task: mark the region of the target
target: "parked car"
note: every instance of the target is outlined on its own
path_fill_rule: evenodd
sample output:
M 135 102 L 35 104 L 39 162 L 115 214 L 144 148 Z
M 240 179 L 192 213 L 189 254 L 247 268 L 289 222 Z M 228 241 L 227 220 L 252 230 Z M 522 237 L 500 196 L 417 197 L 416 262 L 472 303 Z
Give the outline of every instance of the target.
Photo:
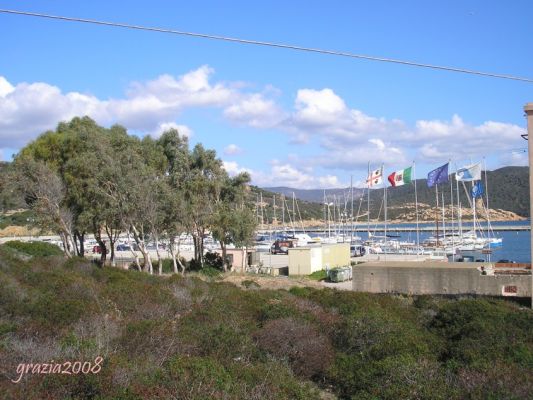
M 365 255 L 366 254 L 366 250 L 364 246 L 362 245 L 351 245 L 350 247 L 350 251 L 351 257 L 360 257 Z
M 294 242 L 291 240 L 277 240 L 272 244 L 271 249 L 271 253 L 274 254 L 288 254 L 288 249 L 294 247 Z
M 117 251 L 130 251 L 131 249 L 130 245 L 128 244 L 119 244 L 116 248 Z

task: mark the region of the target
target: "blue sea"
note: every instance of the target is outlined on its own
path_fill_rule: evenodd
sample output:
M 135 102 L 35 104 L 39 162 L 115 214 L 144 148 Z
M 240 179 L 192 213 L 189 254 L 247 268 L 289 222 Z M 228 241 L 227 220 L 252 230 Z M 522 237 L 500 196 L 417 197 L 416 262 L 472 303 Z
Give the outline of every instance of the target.
M 531 262 L 530 230 L 522 231 L 495 231 L 493 236 L 498 237 L 503 239 L 503 247 L 494 249 L 490 257 L 490 261 L 506 260 L 529 263 Z M 388 227 L 394 235 L 399 235 L 399 238 L 394 239 L 416 242 L 416 224 L 389 224 Z M 531 221 L 508 221 L 504 222 L 493 222 L 492 227 L 503 226 L 529 226 Z M 432 236 L 433 232 L 420 232 L 420 242 Z M 413 232 L 394 232 L 395 227 L 402 228 L 413 228 Z M 357 232 L 354 234 L 365 240 L 367 237 L 367 232 Z M 488 255 L 477 253 L 475 257 L 488 260 Z M 463 230 L 472 228 L 472 223 L 463 223 Z M 434 224 L 428 223 L 419 223 L 420 227 L 434 226 Z M 370 225 L 370 231 L 377 225 Z M 358 224 L 361 228 L 364 224 Z M 384 226 L 379 223 L 378 227 Z M 375 233 L 381 235 L 384 233 Z

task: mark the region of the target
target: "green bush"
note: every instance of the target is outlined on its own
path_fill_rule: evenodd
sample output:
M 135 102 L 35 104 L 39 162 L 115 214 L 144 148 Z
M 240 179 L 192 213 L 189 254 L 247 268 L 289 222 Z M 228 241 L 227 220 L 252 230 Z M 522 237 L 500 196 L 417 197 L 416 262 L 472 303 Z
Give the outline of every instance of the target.
M 327 272 L 324 270 L 320 270 L 314 272 L 308 276 L 309 279 L 318 281 L 322 281 L 327 279 Z
M 13 241 L 8 241 L 2 245 L 30 256 L 35 257 L 56 256 L 65 254 L 62 250 L 57 246 L 50 243 L 35 241 L 31 242 Z
M 20 212 L 11 214 L 12 215 L 2 215 L 0 218 L 0 229 L 4 229 L 8 226 L 25 226 L 30 225 L 34 221 L 36 217 L 34 212 L 29 210 Z
M 242 286 L 248 289 L 255 289 L 260 288 L 260 284 L 253 280 L 243 280 L 241 283 Z
M 205 266 L 199 270 L 199 273 L 208 277 L 213 277 L 211 278 L 218 277 L 221 275 L 221 270 L 210 266 Z

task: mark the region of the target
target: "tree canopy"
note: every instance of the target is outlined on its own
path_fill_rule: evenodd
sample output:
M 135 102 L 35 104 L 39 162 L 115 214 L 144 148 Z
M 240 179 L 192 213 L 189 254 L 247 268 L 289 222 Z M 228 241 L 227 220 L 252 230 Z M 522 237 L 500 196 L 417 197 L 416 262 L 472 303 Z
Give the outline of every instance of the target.
M 169 241 L 176 273 L 178 263 L 183 273 L 184 267 L 176 250 L 176 238 L 186 232 L 193 237 L 196 261 L 201 265 L 203 261 L 205 235 L 211 232 L 224 251 L 229 242 L 243 247 L 248 244 L 255 229 L 255 220 L 245 196 L 250 178 L 247 173 L 229 177 L 215 151 L 198 144 L 190 150 L 187 138 L 174 129 L 167 130 L 157 139 L 146 136 L 142 138 L 129 134 L 125 128 L 117 125 L 107 128 L 101 127 L 88 117 L 75 117 L 70 122 L 60 122 L 55 130 L 45 132 L 18 153 L 13 164 L 17 190 L 28 206 L 36 212 L 42 227 L 55 232 L 60 236 L 66 256 L 83 255 L 85 234 L 93 234 L 101 249 L 101 262 L 114 261 L 114 248 L 120 234 L 133 241 L 143 256 L 142 264 L 135 254 L 137 267 L 153 273 L 152 261 L 147 249 L 149 243 L 155 243 L 158 256 L 158 269 L 161 273 L 162 260 L 158 250 L 160 240 Z

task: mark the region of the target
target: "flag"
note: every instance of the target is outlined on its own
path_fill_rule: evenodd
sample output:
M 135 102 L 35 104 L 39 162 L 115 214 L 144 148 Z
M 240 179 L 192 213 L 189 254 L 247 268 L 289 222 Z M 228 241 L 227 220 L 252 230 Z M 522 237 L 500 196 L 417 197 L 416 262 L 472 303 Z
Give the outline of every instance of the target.
M 456 180 L 459 181 L 471 181 L 480 180 L 481 178 L 481 164 L 479 164 L 481 163 L 475 164 L 464 167 L 457 170 L 456 175 Z
M 371 172 L 367 179 L 367 183 L 368 187 L 370 187 L 381 184 L 382 182 L 382 167 Z
M 484 188 L 481 182 L 477 182 L 472 188 L 472 196 L 474 199 L 480 197 L 484 194 Z
M 411 183 L 411 175 L 412 167 L 410 167 L 405 169 L 394 172 L 388 176 L 388 180 L 393 187 L 401 186 L 405 184 Z
M 448 182 L 448 169 L 449 163 L 446 163 L 446 164 L 436 169 L 431 171 L 428 173 L 427 182 L 428 187 L 432 187 L 437 184 L 441 183 L 445 183 Z

